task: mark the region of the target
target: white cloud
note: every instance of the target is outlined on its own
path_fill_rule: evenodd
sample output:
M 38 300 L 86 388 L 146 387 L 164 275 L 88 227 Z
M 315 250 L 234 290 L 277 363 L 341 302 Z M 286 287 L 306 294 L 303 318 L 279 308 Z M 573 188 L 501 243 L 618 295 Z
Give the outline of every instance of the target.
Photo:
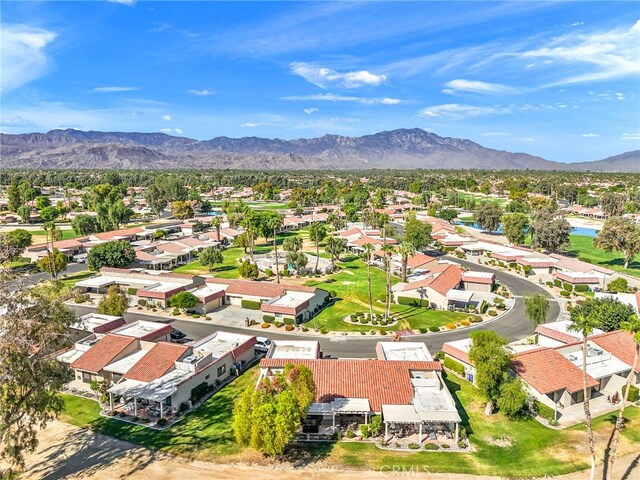
M 319 111 L 319 109 L 317 108 L 306 108 L 302 111 L 307 114 L 309 115 Z
M 620 100 L 624 100 L 625 98 L 625 97 L 624 93 L 620 92 L 616 92 L 615 94 L 617 99 Z
M 481 134 L 482 136 L 491 137 L 504 137 L 509 136 L 509 134 L 504 132 L 497 131 L 494 131 L 490 132 L 486 132 Z
M 332 85 L 335 85 L 347 88 L 358 88 L 366 85 L 371 86 L 377 86 L 385 82 L 387 79 L 386 75 L 378 75 L 365 70 L 357 71 L 353 71 L 341 73 L 330 69 L 316 66 L 312 64 L 301 62 L 295 62 L 290 64 L 291 71 L 295 74 L 301 76 L 310 83 L 322 88 L 326 88 Z
M 164 116 L 163 114 L 160 118 L 164 121 L 170 122 L 172 119 L 172 117 L 170 115 L 166 114 Z
M 114 3 L 130 6 L 134 5 L 136 2 L 136 0 L 108 0 L 109 2 Z
M 325 93 L 319 94 L 280 97 L 284 100 L 305 101 L 318 101 L 341 102 L 350 102 L 366 104 L 383 104 L 388 105 L 400 103 L 402 100 L 387 98 L 363 97 L 344 95 L 329 93 Z
M 200 90 L 196 89 L 190 89 L 186 92 L 192 94 L 192 95 L 201 96 L 206 96 L 213 95 L 215 92 L 211 90 L 205 89 Z
M 245 122 L 247 123 L 242 123 L 241 126 L 243 128 L 254 128 L 260 126 L 260 124 L 251 122 Z
M 586 138 L 595 138 L 600 137 L 600 134 L 594 133 L 584 133 L 586 134 L 582 134 L 581 137 Z
M 176 128 L 174 130 L 176 134 L 182 135 L 184 132 L 183 133 L 182 129 Z
M 4 127 L 30 127 L 34 126 L 34 123 L 20 116 L 16 116 L 6 119 L 0 119 L 0 124 Z
M 640 141 L 640 133 L 624 133 L 621 135 L 621 139 L 624 140 L 636 141 Z
M 0 84 L 0 92 L 7 92 L 15 89 L 46 74 L 51 62 L 45 51 L 46 47 L 56 39 L 56 33 L 38 28 L 34 28 L 23 24 L 11 25 L 0 25 L 0 64 L 2 72 Z
M 137 87 L 125 86 L 106 86 L 102 87 L 97 87 L 91 90 L 94 92 L 99 93 L 106 93 L 125 92 L 138 90 L 138 88 Z
M 170 128 L 162 128 L 161 127 L 160 132 L 170 134 L 168 133 L 172 133 L 173 130 Z
M 433 118 L 438 117 L 462 118 L 511 112 L 509 107 L 493 106 L 487 107 L 468 105 L 454 103 L 452 104 L 445 104 L 432 106 L 424 108 L 419 114 L 420 116 Z
M 462 92 L 481 93 L 494 94 L 498 94 L 517 93 L 517 90 L 511 87 L 505 85 L 494 83 L 490 83 L 479 81 L 473 81 L 462 79 L 455 79 L 444 84 L 447 88 L 442 91 L 447 94 Z
M 514 137 L 514 140 L 525 142 L 534 142 L 535 140 L 534 138 L 530 137 Z
M 548 41 L 547 46 L 523 52 L 520 57 L 527 59 L 545 59 L 557 65 L 567 66 L 574 70 L 578 67 L 582 72 L 545 85 L 552 86 L 583 83 L 606 80 L 632 75 L 640 75 L 640 63 L 638 59 L 640 52 L 640 19 L 630 29 L 617 29 L 587 34 L 577 34 L 573 33 L 554 38 Z
M 174 133 L 178 135 L 182 135 L 183 133 L 183 131 L 181 129 L 177 128 L 161 128 L 160 131 L 161 132 L 163 133 L 170 134 Z

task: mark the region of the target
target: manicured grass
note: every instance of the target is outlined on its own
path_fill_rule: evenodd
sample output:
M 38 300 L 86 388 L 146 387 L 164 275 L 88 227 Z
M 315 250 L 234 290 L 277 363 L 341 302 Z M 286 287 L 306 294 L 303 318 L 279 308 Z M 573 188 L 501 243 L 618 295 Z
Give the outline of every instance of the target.
M 246 387 L 255 384 L 259 370 L 255 366 L 215 394 L 193 412 L 168 429 L 159 431 L 109 418 L 99 416 L 100 407 L 95 401 L 70 395 L 62 395 L 65 408 L 59 419 L 79 427 L 91 428 L 101 433 L 123 440 L 168 453 L 196 458 L 200 460 L 211 460 L 217 457 L 240 454 L 244 448 L 236 444 L 231 422 L 234 401 Z
M 270 202 L 248 201 L 243 202 L 250 208 L 257 210 L 285 210 L 289 208 L 286 203 Z M 212 207 L 221 207 L 223 204 L 223 202 L 212 202 Z
M 420 308 L 403 305 L 392 304 L 391 311 L 393 316 L 399 318 L 399 324 L 387 327 L 375 326 L 369 324 L 363 325 L 344 321 L 345 316 L 359 312 L 369 312 L 367 269 L 367 265 L 355 256 L 349 256 L 340 263 L 341 271 L 323 280 L 309 280 L 304 285 L 320 288 L 335 293 L 338 299 L 335 304 L 323 310 L 310 322 L 310 326 L 318 328 L 327 328 L 334 331 L 369 331 L 373 329 L 378 330 L 390 331 L 425 328 L 459 322 L 471 316 L 467 314 Z M 386 287 L 386 272 L 371 266 L 372 295 L 375 313 L 384 313 L 384 299 Z M 398 277 L 392 277 L 392 284 L 399 282 Z
M 579 235 L 570 235 L 571 249 L 569 253 L 577 256 L 582 260 L 631 275 L 640 277 L 640 255 L 636 255 L 634 261 L 630 263 L 628 268 L 624 270 L 624 263 L 621 254 L 617 252 L 608 253 L 593 246 L 594 237 Z
M 32 242 L 34 245 L 46 242 L 46 232 L 43 230 L 28 230 L 32 235 Z M 67 240 L 77 238 L 79 238 L 81 235 L 76 234 L 73 230 L 61 230 L 62 240 Z
M 61 282 L 68 287 L 73 287 L 77 283 L 91 277 L 96 275 L 96 272 L 84 271 L 74 274 L 70 275 L 66 277 L 59 277 Z

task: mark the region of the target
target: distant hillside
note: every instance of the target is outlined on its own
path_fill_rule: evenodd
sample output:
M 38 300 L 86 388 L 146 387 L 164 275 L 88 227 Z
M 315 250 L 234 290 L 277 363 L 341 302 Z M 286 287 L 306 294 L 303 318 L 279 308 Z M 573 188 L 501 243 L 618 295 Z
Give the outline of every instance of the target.
M 515 153 L 487 148 L 469 140 L 439 136 L 418 128 L 387 131 L 360 137 L 325 135 L 318 138 L 287 140 L 252 137 L 237 138 L 219 137 L 204 141 L 155 133 L 86 132 L 69 129 L 38 133 L 16 135 L 2 134 L 0 140 L 3 168 L 86 168 L 121 169 L 230 168 L 241 169 L 414 169 L 518 169 L 557 170 L 640 171 L 640 151 L 630 152 L 600 161 L 571 164 L 550 161 L 524 153 Z

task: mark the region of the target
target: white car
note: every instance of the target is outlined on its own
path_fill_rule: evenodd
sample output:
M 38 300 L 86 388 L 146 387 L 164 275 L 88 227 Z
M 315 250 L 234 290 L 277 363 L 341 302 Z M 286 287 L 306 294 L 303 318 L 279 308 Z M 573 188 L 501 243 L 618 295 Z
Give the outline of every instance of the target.
M 256 343 L 254 347 L 254 351 L 261 353 L 266 353 L 269 349 L 271 345 L 271 341 L 269 338 L 263 337 L 257 337 L 256 339 Z

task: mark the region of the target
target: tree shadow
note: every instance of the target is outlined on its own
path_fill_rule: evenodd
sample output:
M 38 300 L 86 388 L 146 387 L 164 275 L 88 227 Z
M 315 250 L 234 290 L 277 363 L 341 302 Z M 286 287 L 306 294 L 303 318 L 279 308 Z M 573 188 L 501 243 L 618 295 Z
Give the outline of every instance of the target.
M 301 442 L 293 444 L 287 448 L 282 459 L 290 463 L 293 468 L 296 469 L 303 468 L 326 459 L 330 454 L 335 446 L 335 442 L 331 442 L 303 443 Z
M 634 470 L 640 470 L 640 454 L 636 456 L 636 457 L 629 465 L 625 472 L 621 478 L 621 480 L 629 480 L 632 478 L 631 475 L 632 474 Z M 640 474 L 640 472 L 636 471 L 636 474 Z
M 474 433 L 473 429 L 470 423 L 470 418 L 463 405 L 459 398 L 458 392 L 462 389 L 459 384 L 449 381 L 447 372 L 443 371 L 442 375 L 446 385 L 453 398 L 458 412 L 461 418 L 461 425 L 466 429 L 468 436 Z

